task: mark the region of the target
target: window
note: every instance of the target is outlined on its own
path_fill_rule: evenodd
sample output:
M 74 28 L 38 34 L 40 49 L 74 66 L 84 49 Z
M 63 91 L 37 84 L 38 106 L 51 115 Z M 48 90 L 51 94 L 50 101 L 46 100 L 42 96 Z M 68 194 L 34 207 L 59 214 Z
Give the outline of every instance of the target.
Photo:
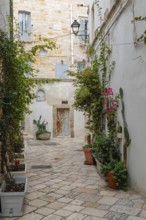
M 31 31 L 31 16 L 30 12 L 20 11 L 19 12 L 18 16 L 19 28 L 19 38 L 24 41 L 30 41 L 31 39 L 30 33 Z
M 45 101 L 45 93 L 43 89 L 39 89 L 36 94 L 36 100 L 39 101 Z
M 62 60 L 60 63 L 56 63 L 56 73 L 55 71 L 56 78 L 68 78 L 68 72 L 67 74 L 68 66 L 69 65 L 65 64 Z
M 86 41 L 88 38 L 87 33 L 88 35 L 87 31 L 88 29 L 87 28 L 88 22 L 87 18 L 82 18 L 84 17 L 80 18 L 80 30 L 79 35 L 83 35 L 84 36 L 80 36 L 80 41 L 83 42 L 81 41 Z
M 47 51 L 45 49 L 41 49 L 39 52 L 39 55 L 42 56 L 47 56 Z
M 85 68 L 85 61 L 81 61 L 83 62 L 78 62 L 77 66 L 78 64 L 78 70 L 79 72 L 84 70 Z

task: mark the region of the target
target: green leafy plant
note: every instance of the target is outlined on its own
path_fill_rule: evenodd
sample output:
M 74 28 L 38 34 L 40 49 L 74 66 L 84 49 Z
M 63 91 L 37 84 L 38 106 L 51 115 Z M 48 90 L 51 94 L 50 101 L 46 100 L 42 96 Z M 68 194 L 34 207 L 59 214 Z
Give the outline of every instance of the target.
M 122 161 L 111 161 L 110 163 L 104 164 L 101 165 L 101 173 L 103 176 L 107 176 L 108 172 L 112 171 L 113 173 L 113 177 L 116 182 L 117 186 L 117 188 L 125 190 L 127 190 L 128 186 L 128 173 L 127 169 L 125 165 Z
M 35 53 L 41 48 L 36 46 L 36 45 L 29 50 L 25 50 L 24 43 L 17 39 L 17 40 L 9 38 L 7 34 L 6 34 L 0 30 L 0 63 L 1 67 L 0 86 L 0 140 L 2 148 L 1 152 L 2 160 L 1 167 L 2 171 L 6 173 L 5 178 L 6 181 L 11 179 L 12 181 L 12 176 L 10 175 L 7 160 L 7 154 L 14 150 L 14 145 L 18 147 L 19 144 L 23 146 L 23 142 L 21 128 L 21 123 L 24 119 L 26 113 L 30 113 L 29 106 L 35 96 L 32 89 L 35 85 L 35 82 L 33 81 L 33 77 L 36 71 L 30 63 L 34 64 L 35 60 Z M 52 50 L 55 46 L 54 42 L 49 41 L 45 42 L 41 47 L 47 48 Z M 25 75 L 29 72 L 30 78 Z
M 94 147 L 90 144 L 87 144 L 83 146 L 83 150 L 85 148 L 92 148 Z
M 38 120 L 33 120 L 33 124 L 36 125 L 38 130 L 36 132 L 36 136 L 37 136 L 44 133 L 52 133 L 48 131 L 47 132 L 46 126 L 48 123 L 47 121 L 46 123 L 44 119 L 42 122 L 42 116 L 40 116 Z
M 120 153 L 120 149 L 118 143 L 113 142 L 113 140 L 103 132 L 99 134 L 98 134 L 95 139 L 93 143 L 93 147 L 97 150 L 96 151 L 95 157 L 103 164 L 108 163 L 112 160 L 120 160 L 121 155 Z

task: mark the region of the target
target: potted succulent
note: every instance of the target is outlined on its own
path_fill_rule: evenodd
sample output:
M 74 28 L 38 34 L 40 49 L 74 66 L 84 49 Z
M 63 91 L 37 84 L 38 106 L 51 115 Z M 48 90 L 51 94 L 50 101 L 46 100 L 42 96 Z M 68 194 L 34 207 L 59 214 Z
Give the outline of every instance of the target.
M 102 164 L 101 169 L 101 174 L 106 177 L 107 177 L 107 179 L 109 187 L 113 188 L 114 189 L 120 189 L 127 190 L 128 184 L 128 174 L 127 169 L 125 165 L 126 164 L 121 161 L 114 161 L 115 160 L 111 161 L 112 162 L 106 164 Z
M 37 130 L 35 134 L 36 134 L 36 139 L 41 140 L 46 140 L 50 139 L 51 135 L 51 132 L 47 131 L 46 126 L 48 123 L 47 121 L 46 123 L 44 119 L 42 122 L 42 117 L 40 116 L 38 120 L 33 120 L 33 124 L 37 126 Z

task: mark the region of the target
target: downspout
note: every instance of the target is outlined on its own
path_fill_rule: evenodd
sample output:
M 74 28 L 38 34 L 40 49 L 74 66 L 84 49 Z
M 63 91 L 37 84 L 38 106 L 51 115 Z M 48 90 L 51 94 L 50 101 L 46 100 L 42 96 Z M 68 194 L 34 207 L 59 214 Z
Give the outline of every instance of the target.
M 70 36 L 71 44 L 71 63 L 73 66 L 74 62 L 74 53 L 73 40 L 73 35 L 72 32 Z M 70 28 L 71 26 L 71 25 L 73 21 L 73 6 L 74 5 L 70 4 Z
M 10 15 L 12 26 L 10 29 L 10 39 L 13 40 L 13 1 L 11 0 L 9 0 L 10 8 Z

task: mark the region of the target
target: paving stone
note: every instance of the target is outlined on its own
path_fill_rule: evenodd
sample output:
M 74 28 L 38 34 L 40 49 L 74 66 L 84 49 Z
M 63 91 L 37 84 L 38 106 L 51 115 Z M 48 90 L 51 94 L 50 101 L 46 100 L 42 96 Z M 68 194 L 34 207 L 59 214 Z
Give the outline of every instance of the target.
M 88 216 L 83 219 L 84 220 L 109 220 L 106 218 L 107 219 L 103 218 L 97 217 L 92 216 Z
M 81 205 L 85 202 L 84 201 L 78 200 L 74 200 L 70 203 L 76 205 Z
M 69 198 L 71 199 L 74 199 L 79 195 L 81 194 L 77 192 L 70 192 L 70 193 L 65 196 Z
M 32 213 L 25 215 L 21 217 L 16 218 L 19 220 L 38 220 L 42 219 L 43 216 L 35 213 L 33 211 Z
M 35 200 L 31 201 L 30 200 L 29 205 L 30 205 L 34 207 L 40 208 L 39 207 L 49 204 L 48 203 L 48 202 L 38 199 Z
M 51 203 L 48 205 L 46 206 L 52 208 L 56 210 L 56 209 L 60 209 L 65 206 L 66 206 L 66 203 L 61 203 L 63 202 L 54 201 L 56 202 Z
M 66 220 L 83 220 L 86 216 L 86 215 L 78 213 L 73 213 L 73 214 L 66 218 Z
M 67 203 L 68 203 L 72 201 L 72 199 L 64 197 L 57 200 L 60 202 Z
M 79 206 L 71 204 L 70 204 L 66 206 L 62 209 L 70 210 L 68 211 L 74 211 L 72 212 L 76 211 L 74 212 L 79 212 L 83 209 L 85 208 L 83 206 Z
M 81 211 L 81 213 L 93 216 L 102 217 L 104 217 L 107 213 L 107 211 L 97 209 L 91 208 L 85 208 L 85 209 Z
M 27 214 L 36 210 L 36 207 L 33 207 L 28 205 L 24 205 L 24 212 L 22 213 Z
M 110 220 L 126 220 L 128 216 L 129 215 L 127 215 L 123 213 L 112 212 L 108 212 L 104 217 Z
M 50 203 L 56 200 L 56 198 L 49 195 L 47 195 L 42 197 L 41 196 L 41 200 L 48 201 L 46 202 Z
M 48 195 L 55 198 L 61 198 L 63 195 L 56 193 L 49 193 Z
M 36 191 L 38 192 L 33 192 L 29 194 L 26 195 L 26 199 L 33 200 L 41 197 L 45 195 L 45 193 L 41 192 Z
M 100 204 L 112 205 L 116 203 L 119 199 L 114 197 L 108 197 L 106 196 L 104 197 L 97 202 Z
M 93 195 L 97 194 L 97 190 L 87 188 L 83 187 L 78 187 L 73 190 L 74 191 L 82 193 L 84 193 L 95 194 Z
M 89 194 L 83 193 L 82 193 L 76 197 L 76 199 L 86 201 L 93 202 L 97 202 L 101 197 L 102 196 Z
M 111 206 L 109 205 L 104 204 L 100 204 L 99 206 L 98 204 L 98 209 L 107 210 L 111 208 Z
M 63 195 L 66 195 L 70 193 L 70 191 L 63 190 L 59 189 L 60 190 L 55 191 L 55 193 Z
M 63 217 L 67 217 L 72 214 L 72 212 L 67 210 L 60 209 L 53 214 L 61 216 Z
M 114 206 L 109 210 L 112 211 L 123 213 L 130 215 L 134 215 L 133 216 L 138 214 L 140 211 L 140 209 L 128 207 L 120 205 L 116 205 Z
M 134 207 L 134 205 L 133 201 L 125 198 L 121 199 L 119 199 L 119 201 L 115 204 L 129 207 Z
M 39 185 L 32 186 L 36 189 L 41 189 L 46 188 L 46 185 L 42 184 L 37 184 Z
M 66 218 L 52 214 L 53 215 L 50 215 L 42 219 L 43 220 L 66 220 Z
M 100 205 L 96 202 L 89 202 L 87 201 L 83 203 L 83 206 L 86 207 L 96 208 Z
M 142 217 L 146 219 L 146 211 L 144 210 L 140 213 L 140 217 Z
M 116 192 L 115 191 L 103 190 L 102 191 L 101 190 L 99 194 L 105 196 L 115 196 L 116 194 Z
M 145 220 L 145 218 L 143 218 L 135 216 L 130 216 L 126 219 L 129 220 Z
M 54 192 L 55 189 L 52 189 L 52 187 L 46 187 L 41 189 L 38 191 L 44 192 L 46 194 L 53 192 Z
M 55 213 L 55 210 L 50 208 L 44 207 L 40 208 L 35 211 L 38 213 L 46 216 L 53 213 L 54 211 Z

